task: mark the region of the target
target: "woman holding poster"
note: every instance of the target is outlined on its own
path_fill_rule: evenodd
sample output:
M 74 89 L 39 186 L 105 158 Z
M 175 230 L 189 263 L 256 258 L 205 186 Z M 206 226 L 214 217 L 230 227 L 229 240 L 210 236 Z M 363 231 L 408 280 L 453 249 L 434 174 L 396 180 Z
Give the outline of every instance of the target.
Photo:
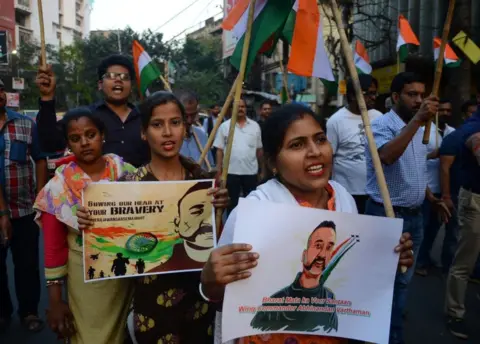
M 269 117 L 265 122 L 262 137 L 264 152 L 270 177 L 268 181 L 251 193 L 247 198 L 283 203 L 295 204 L 301 206 L 348 213 L 358 213 L 353 197 L 339 184 L 329 180 L 332 168 L 332 149 L 326 136 L 324 123 L 308 108 L 302 105 L 293 104 L 284 106 Z M 235 209 L 228 219 L 219 242 L 219 247 L 213 251 L 202 272 L 200 289 L 206 300 L 222 303 L 225 286 L 230 283 L 251 277 L 249 270 L 256 267 L 259 255 L 251 251 L 252 247 L 247 244 L 233 244 L 233 233 L 236 216 Z M 240 344 L 260 343 L 281 344 L 287 343 L 312 344 L 330 344 L 346 343 L 346 339 L 308 335 L 288 334 L 267 334 L 238 339 Z M 409 234 L 404 233 L 395 251 L 400 253 L 400 265 L 409 267 L 413 264 L 412 243 Z M 221 330 L 220 317 L 218 317 L 216 327 L 216 343 L 221 343 Z M 335 326 L 334 320 L 331 326 Z
M 133 343 L 145 344 L 156 343 L 213 343 L 214 305 L 202 299 L 198 291 L 200 272 L 184 272 L 180 273 L 146 276 L 136 279 L 133 307 L 133 319 L 128 324 Z M 142 138 L 147 141 L 150 147 L 151 159 L 149 163 L 139 168 L 133 173 L 127 175 L 121 180 L 143 182 L 211 179 L 210 175 L 194 162 L 179 154 L 186 131 L 185 123 L 186 114 L 183 106 L 173 94 L 161 91 L 150 95 L 140 106 L 143 127 Z M 207 248 L 201 244 L 202 228 L 187 238 L 180 235 L 183 240 L 190 242 L 189 255 L 194 250 L 199 254 Z M 228 190 L 214 188 L 209 192 L 213 197 L 212 203 L 217 208 L 226 208 L 228 201 Z M 80 223 L 86 227 L 93 225 L 83 207 L 78 214 Z M 182 219 L 177 219 L 175 225 L 179 227 L 183 225 Z
M 126 163 L 119 157 L 113 154 L 102 155 L 105 128 L 103 123 L 87 108 L 79 108 L 68 112 L 60 122 L 69 148 L 75 156 L 75 160 L 57 169 L 54 176 L 39 193 L 34 206 L 37 211 L 37 219 L 43 231 L 44 236 L 45 270 L 49 296 L 48 324 L 53 331 L 63 338 L 70 338 L 72 343 L 123 343 L 124 333 L 121 324 L 125 324 L 132 293 L 131 280 L 114 280 L 93 284 L 84 284 L 83 279 L 82 235 L 77 222 L 76 212 L 81 201 L 82 192 L 91 182 L 104 181 L 116 181 L 126 173 L 133 171 L 134 167 Z M 62 300 L 63 285 L 67 281 L 68 304 Z

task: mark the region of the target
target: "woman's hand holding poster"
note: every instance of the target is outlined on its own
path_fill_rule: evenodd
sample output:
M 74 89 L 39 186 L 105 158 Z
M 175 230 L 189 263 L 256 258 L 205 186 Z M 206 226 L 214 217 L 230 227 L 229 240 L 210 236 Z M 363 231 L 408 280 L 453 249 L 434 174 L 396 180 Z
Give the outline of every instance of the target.
M 201 270 L 215 244 L 214 211 L 208 190 L 213 187 L 213 180 L 195 181 L 163 182 L 144 182 L 94 183 L 87 188 L 83 196 L 83 203 L 87 207 L 94 222 L 93 228 L 85 231 L 83 237 L 85 282 L 103 279 L 129 277 L 144 275 Z
M 236 338 L 268 333 L 287 333 L 314 334 L 382 343 L 388 343 L 394 282 L 398 261 L 398 254 L 394 253 L 394 247 L 398 244 L 402 231 L 403 220 L 342 213 L 261 201 L 241 199 L 238 209 L 233 242 L 251 244 L 255 252 L 259 253 L 258 266 L 251 270 L 251 278 L 230 284 L 226 288 L 222 316 L 222 342 Z

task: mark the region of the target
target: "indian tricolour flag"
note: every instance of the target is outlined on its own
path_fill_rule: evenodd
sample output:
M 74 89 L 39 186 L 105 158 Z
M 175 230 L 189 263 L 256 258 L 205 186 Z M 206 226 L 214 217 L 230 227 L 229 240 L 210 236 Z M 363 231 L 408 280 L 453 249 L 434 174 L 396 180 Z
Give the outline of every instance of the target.
M 316 77 L 330 82 L 335 81 L 328 56 L 324 44 L 322 18 L 316 0 L 296 0 L 291 11 L 290 16 L 286 22 L 283 31 L 284 36 L 291 45 L 291 52 L 287 68 L 291 72 L 297 75 L 304 76 Z
M 460 66 L 460 65 L 462 61 L 461 61 L 453 50 L 448 43 L 447 43 L 445 47 L 444 58 L 444 63 L 446 67 L 453 68 Z M 434 60 L 437 61 L 440 53 L 441 39 L 435 36 L 434 41 Z
M 159 69 L 155 63 L 144 49 L 139 42 L 135 40 L 133 43 L 133 52 L 134 64 L 137 77 L 138 86 L 140 91 L 142 95 L 147 94 L 148 96 L 148 88 L 152 83 L 160 77 L 161 73 Z
M 248 71 L 262 47 L 272 36 L 282 28 L 291 10 L 291 1 L 257 0 L 254 9 L 254 19 L 247 63 L 247 71 Z M 233 36 L 237 38 L 238 42 L 232 55 L 229 60 L 235 68 L 239 69 L 248 21 L 248 16 L 250 0 L 239 0 L 222 23 L 222 28 L 233 32 Z
M 370 60 L 365 47 L 364 46 L 361 42 L 357 40 L 356 43 L 354 56 L 355 66 L 356 66 L 359 73 L 365 74 L 369 74 L 372 72 L 372 68 L 370 64 Z
M 419 46 L 420 44 L 418 39 L 412 29 L 407 19 L 402 15 L 400 15 L 398 21 L 398 29 L 397 52 L 400 62 L 404 62 L 408 55 L 408 48 L 407 44 L 411 44 Z

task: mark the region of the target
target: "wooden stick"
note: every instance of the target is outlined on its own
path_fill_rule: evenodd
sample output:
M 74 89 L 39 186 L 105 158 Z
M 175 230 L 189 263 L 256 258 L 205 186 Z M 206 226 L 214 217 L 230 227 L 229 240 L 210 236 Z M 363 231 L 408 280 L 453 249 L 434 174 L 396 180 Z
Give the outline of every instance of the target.
M 278 56 L 279 58 L 280 68 L 282 75 L 283 86 L 285 89 L 285 90 L 287 97 L 287 103 L 291 103 L 290 92 L 289 94 L 288 83 L 288 71 L 286 75 L 285 69 L 283 63 L 283 58 L 281 54 L 280 54 L 277 49 Z
M 432 91 L 432 95 L 438 96 L 444 61 L 444 55 L 449 33 L 454 12 L 455 2 L 457 0 L 450 0 L 446 20 L 444 25 L 441 44 L 439 54 L 437 61 L 435 75 L 434 83 Z M 424 132 L 423 141 L 424 144 L 428 144 L 429 142 L 431 127 L 432 120 L 429 120 L 426 124 Z
M 192 128 L 192 136 L 193 136 L 197 146 L 200 152 L 202 152 L 202 147 L 194 128 Z M 206 157 L 202 160 L 204 160 L 209 172 L 213 169 L 212 168 L 210 162 L 209 162 L 207 157 Z M 199 162 L 200 166 L 202 161 Z
M 237 83 L 239 79 L 237 77 L 228 95 L 220 113 L 217 118 L 216 122 L 208 138 L 208 140 L 202 152 L 200 157 L 197 162 L 199 165 L 204 160 L 212 146 L 216 136 L 216 134 L 233 100 Z
M 238 113 L 239 105 L 241 98 L 243 82 L 244 79 L 252 30 L 256 0 L 251 0 L 249 8 L 247 28 L 246 30 L 238 78 L 236 82 L 235 94 L 232 114 L 226 148 L 224 153 L 224 157 L 220 182 L 220 187 L 225 188 L 227 179 L 230 159 Z M 222 210 L 217 210 L 216 217 L 217 232 L 219 231 L 222 220 Z M 217 162 L 218 165 L 223 162 Z
M 340 35 L 340 39 L 343 51 L 345 55 L 348 68 L 354 85 L 356 96 L 365 130 L 377 180 L 384 205 L 386 215 L 391 218 L 395 218 L 395 214 L 393 209 L 381 162 L 371 128 L 370 122 L 366 105 L 355 65 L 351 48 L 348 43 L 347 37 L 343 26 L 341 14 L 338 6 L 336 0 L 331 0 L 331 5 L 338 31 Z M 405 273 L 408 269 L 404 266 L 401 266 L 401 272 Z
M 331 0 L 331 4 L 334 16 L 340 36 L 343 51 L 346 57 L 347 65 L 352 79 L 356 94 L 357 101 L 361 112 L 362 120 L 364 125 L 369 147 L 382 197 L 384 203 L 385 211 L 388 217 L 395 217 L 384 174 L 371 128 L 366 105 L 359 80 L 357 71 L 355 67 L 352 51 L 350 47 L 343 27 L 341 15 L 336 0 Z
M 159 77 L 162 82 L 163 83 L 165 88 L 168 92 L 172 92 L 172 90 L 167 80 L 161 75 L 159 76 L 161 77 Z
M 40 31 L 40 39 L 41 47 L 40 45 L 41 53 L 41 59 L 40 64 L 42 68 L 46 68 L 47 64 L 46 53 L 45 32 L 44 26 L 43 7 L 42 0 L 37 0 L 38 12 Z

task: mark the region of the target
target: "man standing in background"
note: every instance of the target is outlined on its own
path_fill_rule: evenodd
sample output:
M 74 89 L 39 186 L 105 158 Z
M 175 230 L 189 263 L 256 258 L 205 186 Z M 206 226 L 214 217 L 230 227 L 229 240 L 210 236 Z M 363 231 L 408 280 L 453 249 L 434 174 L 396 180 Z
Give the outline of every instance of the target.
M 18 303 L 18 314 L 23 325 L 31 332 L 39 332 L 45 324 L 38 316 L 38 306 L 40 298 L 39 247 L 39 229 L 34 219 L 33 203 L 38 192 L 43 188 L 47 179 L 47 167 L 45 158 L 41 153 L 36 125 L 34 121 L 28 117 L 12 111 L 6 108 L 6 94 L 3 82 L 0 79 L 0 186 L 0 223 L 3 240 L 0 244 L 0 330 L 5 329 L 9 324 L 13 311 L 13 307 L 8 286 L 7 267 L 6 263 L 8 250 L 10 247 L 14 264 L 14 272 L 15 286 Z
M 218 115 L 219 115 L 221 111 L 221 106 L 217 103 L 216 103 L 210 106 L 210 113 L 208 117 L 204 122 L 203 124 L 203 128 L 208 137 L 210 137 L 210 135 L 218 119 Z M 216 163 L 216 148 L 212 147 L 211 151 L 213 158 L 214 163 Z
M 327 122 L 327 136 L 333 150 L 334 160 L 333 174 L 332 179 L 345 187 L 350 194 L 354 197 L 359 213 L 364 214 L 366 202 L 368 198 L 365 190 L 367 179 L 365 148 L 366 137 L 363 122 L 358 105 L 352 80 L 349 80 L 347 84 L 347 93 L 346 95 L 348 104 L 332 115 Z M 376 79 L 369 75 L 360 73 L 359 77 L 370 120 L 371 121 L 383 115 L 382 113 L 374 109 L 378 87 L 378 83 Z
M 270 116 L 270 115 L 272 111 L 272 105 L 270 101 L 268 100 L 264 100 L 260 105 L 260 112 L 258 120 L 258 123 L 262 129 L 264 121 Z

